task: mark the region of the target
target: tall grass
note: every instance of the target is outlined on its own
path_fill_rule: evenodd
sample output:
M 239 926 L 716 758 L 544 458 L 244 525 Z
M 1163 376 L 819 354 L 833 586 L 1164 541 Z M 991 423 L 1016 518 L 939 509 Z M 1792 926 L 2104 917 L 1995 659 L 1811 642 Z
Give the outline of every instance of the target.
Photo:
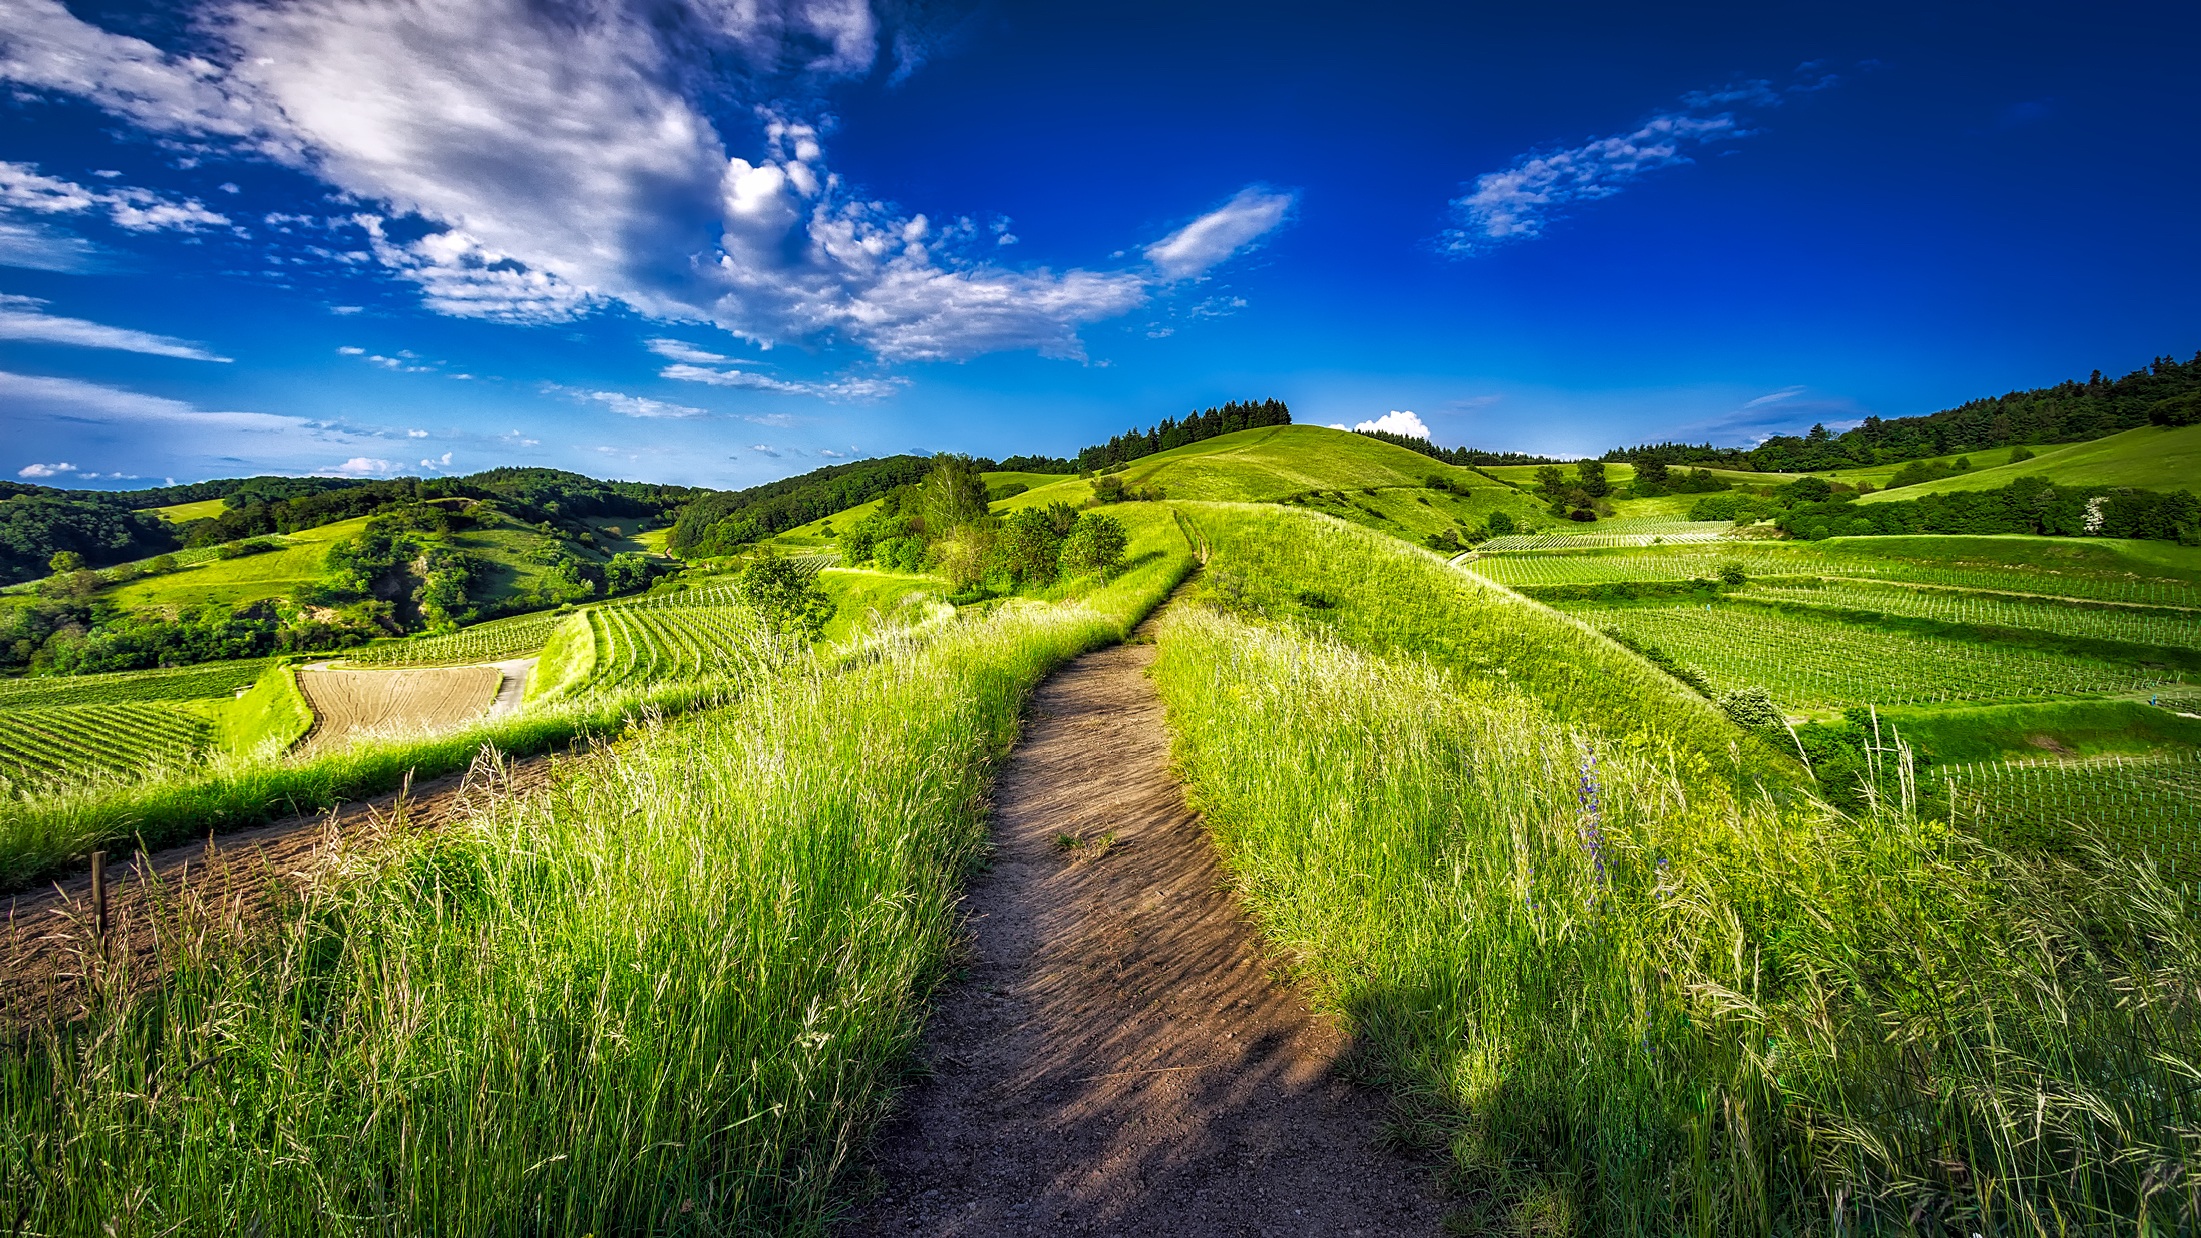
M 1359 1034 L 1361 1068 L 1401 1098 L 1400 1137 L 1443 1150 L 1465 1200 L 1494 1228 L 1551 1233 L 2177 1233 L 2201 1226 L 2201 1107 L 2194 1064 L 2201 1056 L 2201 923 L 2153 868 L 2094 852 L 2077 860 L 2015 856 L 1900 812 L 1852 820 L 1804 796 L 1734 778 L 1701 760 L 1701 733 L 1659 721 L 1660 698 L 1639 695 L 1631 717 L 1573 708 L 1552 687 L 1631 674 L 1559 616 L 1464 605 L 1461 624 L 1513 623 L 1505 641 L 1421 643 L 1415 619 L 1449 596 L 1414 560 L 1350 529 L 1253 521 L 1211 511 L 1205 605 L 1178 608 L 1162 622 L 1156 676 L 1178 735 L 1180 766 L 1259 925 Z M 1562 678 L 1538 659 L 1574 662 Z
M 112 999 L 80 1027 L 47 1029 L 0 1060 L 0 1197 L 20 1202 L 25 1232 L 157 1234 L 543 1234 L 816 1232 L 830 1210 L 834 1181 L 883 1104 L 953 937 L 953 892 L 984 839 L 984 790 L 1031 687 L 1064 658 L 1121 636 L 1184 572 L 1179 552 L 1072 603 L 1004 605 L 980 620 L 890 637 L 850 663 L 806 662 L 758 682 L 732 704 L 641 732 L 574 766 L 546 792 L 507 800 L 470 822 L 385 843 L 311 891 L 283 924 L 238 942 L 179 915 L 174 976 L 153 997 Z

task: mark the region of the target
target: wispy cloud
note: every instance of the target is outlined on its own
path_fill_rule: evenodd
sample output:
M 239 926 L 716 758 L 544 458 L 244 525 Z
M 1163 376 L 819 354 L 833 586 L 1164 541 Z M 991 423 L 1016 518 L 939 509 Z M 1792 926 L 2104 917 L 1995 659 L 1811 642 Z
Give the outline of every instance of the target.
M 124 351 L 184 359 L 227 363 L 232 359 L 215 354 L 197 344 L 175 338 L 73 318 L 52 316 L 44 312 L 45 301 L 38 298 L 0 293 L 0 339 L 59 344 Z
M 194 198 L 176 198 L 132 186 L 91 187 L 40 173 L 34 164 L 0 160 L 0 210 L 11 214 L 52 215 L 103 212 L 115 226 L 134 232 L 169 230 L 192 232 L 230 224 L 227 217 L 208 208 Z
M 1165 278 L 1178 281 L 1196 276 L 1250 247 L 1284 222 L 1295 201 L 1295 195 L 1249 185 L 1217 209 L 1204 214 L 1144 251 L 1146 257 Z
M 112 422 L 170 422 L 209 430 L 290 431 L 305 429 L 314 424 L 303 418 L 265 413 L 203 410 L 183 401 L 67 378 L 27 375 L 0 370 L 0 409 L 81 420 Z
M 308 172 L 357 202 L 362 254 L 417 287 L 426 306 L 445 315 L 551 323 L 617 304 L 668 323 L 706 321 L 757 344 L 816 339 L 848 341 L 888 361 L 955 359 L 1006 349 L 1081 358 L 1080 327 L 1134 310 L 1173 281 L 1199 274 L 1257 240 L 1283 219 L 1290 197 L 1252 189 L 1151 247 L 1144 265 L 1108 270 L 1005 267 L 1008 231 L 902 210 L 844 183 L 827 165 L 819 129 L 796 115 L 830 78 L 867 74 L 885 56 L 907 70 L 920 54 L 885 37 L 865 0 L 778 0 L 667 8 L 640 4 L 548 6 L 524 0 L 422 6 L 370 0 L 306 0 L 282 5 L 210 0 L 198 24 L 221 39 L 185 54 L 81 20 L 58 0 L 8 0 L 8 35 L 0 40 L 0 77 L 24 90 L 86 100 L 157 138 L 190 140 Z M 83 212 L 109 200 L 118 224 L 184 227 L 218 215 L 197 204 L 75 197 L 55 186 L 46 200 Z M 729 88 L 759 109 L 762 143 L 735 154 L 713 120 Z M 483 73 L 479 48 L 496 48 L 497 72 Z M 729 79 L 719 66 L 746 61 L 754 72 Z
M 690 418 L 707 416 L 707 410 L 690 406 L 607 390 L 567 390 L 568 394 L 579 400 L 600 405 L 623 416 L 638 418 Z
M 671 361 L 703 365 L 738 364 L 734 358 L 720 354 L 672 338 L 654 338 L 645 341 L 646 347 L 652 352 Z
M 664 378 L 713 386 L 759 390 L 777 394 L 805 396 L 835 401 L 859 401 L 885 398 L 908 384 L 899 377 L 875 378 L 847 378 L 815 382 L 783 379 L 747 370 L 713 369 L 691 364 L 677 363 L 663 368 L 659 375 Z
M 1828 88 L 1840 79 L 1814 64 L 1799 68 L 1796 82 L 1782 89 L 1765 80 L 1746 81 L 1718 90 L 1685 94 L 1679 106 L 1655 113 L 1632 129 L 1573 146 L 1525 153 L 1506 168 L 1477 177 L 1468 192 L 1450 202 L 1454 225 L 1443 234 L 1442 247 L 1456 257 L 1480 255 L 1514 242 L 1541 237 L 1552 222 L 1565 217 L 1574 205 L 1612 197 L 1640 178 L 1664 168 L 1693 162 L 1691 152 L 1706 145 L 1754 136 L 1747 114 L 1780 106 L 1786 96 Z

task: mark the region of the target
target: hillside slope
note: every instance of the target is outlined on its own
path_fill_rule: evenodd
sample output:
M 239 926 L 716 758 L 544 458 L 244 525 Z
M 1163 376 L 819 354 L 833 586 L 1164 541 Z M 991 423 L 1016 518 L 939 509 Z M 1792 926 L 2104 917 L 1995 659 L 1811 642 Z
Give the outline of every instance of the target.
M 1998 489 L 2024 477 L 2043 477 L 2059 485 L 2079 486 L 2106 485 L 2160 490 L 2201 488 L 2201 426 L 2173 428 L 2146 426 L 2085 442 L 2041 451 L 2032 459 L 1977 469 L 1935 481 L 1883 491 L 1859 500 L 1867 503 L 1910 499 L 1933 493 Z

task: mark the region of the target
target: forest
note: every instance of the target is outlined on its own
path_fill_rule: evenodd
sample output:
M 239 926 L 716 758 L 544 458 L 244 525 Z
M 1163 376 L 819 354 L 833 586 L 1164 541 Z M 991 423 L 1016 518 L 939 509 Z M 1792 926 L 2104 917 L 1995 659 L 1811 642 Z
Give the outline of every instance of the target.
M 1283 401 L 1270 399 L 1257 402 L 1234 402 L 1188 415 L 1182 420 L 1166 419 L 1146 431 L 1134 428 L 1103 443 L 1086 447 L 1079 452 L 1076 461 L 1079 471 L 1097 471 L 1127 463 L 1163 451 L 1242 430 L 1292 424 L 1290 411 Z

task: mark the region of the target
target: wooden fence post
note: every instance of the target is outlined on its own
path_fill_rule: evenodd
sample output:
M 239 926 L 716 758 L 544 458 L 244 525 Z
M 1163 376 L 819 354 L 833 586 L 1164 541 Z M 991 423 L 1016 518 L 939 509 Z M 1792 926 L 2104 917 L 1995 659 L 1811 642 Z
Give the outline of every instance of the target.
M 106 851 L 96 849 L 91 858 L 92 901 L 96 934 L 103 947 L 108 934 L 109 923 L 106 872 Z

